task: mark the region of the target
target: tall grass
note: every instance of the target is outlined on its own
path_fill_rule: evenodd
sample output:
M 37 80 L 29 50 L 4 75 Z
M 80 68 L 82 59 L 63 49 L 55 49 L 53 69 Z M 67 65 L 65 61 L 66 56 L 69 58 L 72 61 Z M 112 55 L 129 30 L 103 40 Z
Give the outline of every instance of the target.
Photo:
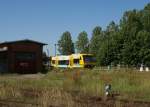
M 54 71 L 50 72 L 43 77 L 38 79 L 35 79 L 17 78 L 21 75 L 16 75 L 11 77 L 6 75 L 7 76 L 0 76 L 0 99 L 13 99 L 30 102 L 34 103 L 38 103 L 44 107 L 46 107 L 51 104 L 56 106 L 61 105 L 63 106 L 64 104 L 68 106 L 69 107 L 71 107 L 71 105 L 77 106 L 75 101 L 74 100 L 85 98 L 89 96 L 95 96 L 99 97 L 100 96 L 104 96 L 104 88 L 105 84 L 109 84 L 108 83 L 112 85 L 112 91 L 116 92 L 120 94 L 119 99 L 126 99 L 135 100 L 150 101 L 150 82 L 149 84 L 150 79 L 149 77 L 150 73 L 148 72 L 126 71 L 122 71 L 118 72 L 114 71 L 109 72 L 105 71 L 98 71 L 79 69 L 70 69 L 72 70 L 68 70 Z

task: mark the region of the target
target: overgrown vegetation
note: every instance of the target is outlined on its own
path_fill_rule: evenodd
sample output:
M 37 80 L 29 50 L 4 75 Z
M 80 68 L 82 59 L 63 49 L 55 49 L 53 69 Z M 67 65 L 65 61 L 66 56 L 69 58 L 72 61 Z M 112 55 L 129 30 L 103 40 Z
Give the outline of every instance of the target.
M 149 77 L 150 73 L 148 72 L 126 71 L 121 70 L 119 71 L 103 71 L 98 69 L 94 70 L 85 70 L 75 69 L 73 70 L 55 70 L 43 76 L 39 76 L 38 78 L 20 77 L 17 75 L 8 75 L 0 76 L 0 99 L 12 99 L 19 100 L 32 103 L 36 103 L 41 104 L 46 106 L 48 104 L 59 105 L 64 104 L 70 106 L 68 105 L 76 104 L 75 99 L 78 100 L 82 100 L 90 96 L 91 97 L 103 97 L 104 95 L 104 87 L 106 83 L 108 83 L 112 85 L 112 91 L 115 92 L 119 93 L 118 99 L 136 100 L 145 101 L 150 101 L 150 85 L 148 81 L 150 81 Z M 42 74 L 38 74 L 36 75 L 40 75 Z

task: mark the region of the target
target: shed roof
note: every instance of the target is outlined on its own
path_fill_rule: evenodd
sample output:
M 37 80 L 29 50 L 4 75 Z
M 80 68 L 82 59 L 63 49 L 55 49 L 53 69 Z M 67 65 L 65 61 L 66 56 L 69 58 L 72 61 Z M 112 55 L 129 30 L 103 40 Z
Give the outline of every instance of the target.
M 30 43 L 35 43 L 41 45 L 47 45 L 47 44 L 40 42 L 32 40 L 26 39 L 22 40 L 18 40 L 14 41 L 8 41 L 0 43 L 0 45 L 7 44 L 19 43 L 23 42 Z

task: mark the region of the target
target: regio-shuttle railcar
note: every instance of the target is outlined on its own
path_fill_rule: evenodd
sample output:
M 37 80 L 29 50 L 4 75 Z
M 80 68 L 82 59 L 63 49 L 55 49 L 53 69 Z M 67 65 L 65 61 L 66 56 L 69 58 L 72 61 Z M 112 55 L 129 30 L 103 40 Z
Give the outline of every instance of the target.
M 51 66 L 55 68 L 92 68 L 96 65 L 96 61 L 95 57 L 91 54 L 72 54 L 70 55 L 65 55 L 55 56 L 51 58 Z

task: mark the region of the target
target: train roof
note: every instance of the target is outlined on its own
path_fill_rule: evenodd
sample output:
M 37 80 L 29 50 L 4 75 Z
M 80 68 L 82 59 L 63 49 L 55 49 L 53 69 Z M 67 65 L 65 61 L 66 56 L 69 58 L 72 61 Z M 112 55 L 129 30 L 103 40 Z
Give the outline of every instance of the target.
M 55 59 L 64 60 L 68 60 L 70 57 L 71 56 L 75 58 L 78 58 L 82 55 L 94 55 L 92 54 L 87 54 L 83 53 L 83 54 L 78 53 L 76 54 L 66 55 L 54 56 L 53 55 L 52 60 L 57 60 Z
M 69 60 L 70 56 L 64 55 L 60 55 L 62 56 L 56 56 L 52 57 L 52 60 L 57 60 L 55 59 L 64 60 Z
M 94 55 L 92 54 L 88 54 L 82 53 L 78 53 L 76 54 L 71 54 L 74 55 Z

